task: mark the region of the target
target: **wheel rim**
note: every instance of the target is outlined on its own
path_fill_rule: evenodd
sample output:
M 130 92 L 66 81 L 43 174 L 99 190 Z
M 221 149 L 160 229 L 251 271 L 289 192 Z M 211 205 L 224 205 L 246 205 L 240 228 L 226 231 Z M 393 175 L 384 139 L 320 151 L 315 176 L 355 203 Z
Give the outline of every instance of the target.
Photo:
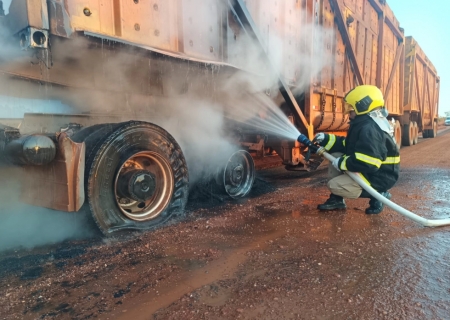
M 412 123 L 413 127 L 413 144 L 417 144 L 418 140 L 418 127 L 416 122 L 414 122 Z
M 415 132 L 413 124 L 411 123 L 409 127 L 409 134 L 410 144 L 412 145 L 414 142 L 414 134 Z
M 115 178 L 114 191 L 117 204 L 122 213 L 130 219 L 137 221 L 144 221 L 156 218 L 167 206 L 170 201 L 174 188 L 174 176 L 169 162 L 156 152 L 148 151 L 137 153 L 128 158 L 120 168 Z
M 223 184 L 226 192 L 230 197 L 235 198 L 240 198 L 246 196 L 250 191 L 253 185 L 254 180 L 255 176 L 255 171 L 253 159 L 249 153 L 245 151 L 241 150 L 242 151 L 235 152 L 229 159 L 225 168 L 223 172 Z

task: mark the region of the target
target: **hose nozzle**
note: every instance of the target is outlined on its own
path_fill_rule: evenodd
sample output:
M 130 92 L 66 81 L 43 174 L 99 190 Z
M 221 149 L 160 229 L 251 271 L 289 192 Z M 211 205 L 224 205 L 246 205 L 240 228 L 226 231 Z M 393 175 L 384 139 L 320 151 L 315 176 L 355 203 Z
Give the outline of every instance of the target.
M 312 151 L 315 153 L 317 153 L 317 152 L 320 148 L 313 143 L 306 135 L 302 134 L 300 134 L 297 139 L 297 141 L 308 147 Z

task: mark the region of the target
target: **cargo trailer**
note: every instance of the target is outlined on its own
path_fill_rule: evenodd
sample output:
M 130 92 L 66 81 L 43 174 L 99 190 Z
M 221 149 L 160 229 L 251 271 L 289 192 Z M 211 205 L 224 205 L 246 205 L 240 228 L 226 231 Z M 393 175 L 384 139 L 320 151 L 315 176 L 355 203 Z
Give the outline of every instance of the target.
M 249 152 L 262 156 L 269 150 L 274 150 L 288 170 L 314 170 L 318 163 L 295 139 L 253 123 L 281 114 L 311 139 L 317 131 L 344 134 L 348 127 L 348 119 L 344 112 L 343 95 L 358 84 L 374 84 L 384 92 L 397 143 L 416 141 L 419 130 L 427 137 L 434 137 L 438 109 L 439 81 L 436 71 L 417 45 L 405 38 L 403 29 L 384 0 L 178 0 L 133 1 L 117 0 L 12 0 L 8 14 L 0 17 L 2 49 L 0 53 L 0 94 L 13 110 L 20 101 L 47 101 L 52 105 L 60 104 L 76 112 L 26 112 L 19 125 L 12 125 L 17 119 L 5 119 L 2 126 L 0 154 L 4 162 L 21 166 L 27 182 L 23 186 L 23 200 L 31 204 L 63 211 L 89 210 L 104 235 L 123 230 L 150 230 L 184 215 L 194 164 L 202 169 L 218 155 L 223 158 L 210 180 L 229 197 L 238 198 L 249 195 L 254 179 L 254 164 Z M 218 107 L 223 119 L 223 136 L 204 146 L 208 153 L 197 159 L 194 144 L 213 139 L 205 131 L 192 135 L 197 128 L 189 123 L 194 109 L 213 126 L 213 114 L 201 105 Z M 233 149 L 220 145 L 224 139 Z M 170 132 L 181 132 L 176 139 Z M 188 163 L 185 154 L 194 160 Z
M 409 36 L 405 38 L 405 71 L 404 94 L 403 134 L 402 141 L 403 145 L 408 146 L 416 143 L 418 133 L 422 133 L 423 138 L 434 138 L 437 134 L 439 98 L 440 80 L 437 74 L 437 70 L 413 37 Z

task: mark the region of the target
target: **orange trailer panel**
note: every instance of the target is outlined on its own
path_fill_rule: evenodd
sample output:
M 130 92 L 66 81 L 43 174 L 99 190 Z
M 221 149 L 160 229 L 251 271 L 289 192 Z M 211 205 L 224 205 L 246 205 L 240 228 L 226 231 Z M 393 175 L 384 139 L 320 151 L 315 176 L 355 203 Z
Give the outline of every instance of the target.
M 277 70 L 281 72 L 283 81 L 289 85 L 295 95 L 298 106 L 290 110 L 294 115 L 299 127 L 311 134 L 315 131 L 344 131 L 348 128 L 347 117 L 343 114 L 345 93 L 359 84 L 370 84 L 378 86 L 385 94 L 386 106 L 391 116 L 403 119 L 404 110 L 417 112 L 423 109 L 423 125 L 427 126 L 437 116 L 438 80 L 435 70 L 417 45 L 411 57 L 411 44 L 408 48 L 409 69 L 405 71 L 405 37 L 397 19 L 385 0 L 246 0 L 245 4 L 260 36 L 262 48 L 270 55 L 283 58 Z M 150 4 L 144 1 L 130 3 L 124 0 L 67 0 L 52 3 L 48 10 L 49 34 L 70 38 L 74 32 L 83 32 L 87 35 L 121 42 L 183 59 L 246 68 L 239 56 L 239 47 L 248 37 L 230 9 L 230 2 L 215 0 L 155 0 Z M 27 3 L 28 7 L 42 6 L 42 0 L 12 1 L 11 10 L 21 19 L 12 19 L 15 30 L 20 30 L 35 18 L 29 11 L 27 17 L 22 17 L 21 12 L 27 12 L 20 4 Z M 412 83 L 411 65 L 414 65 L 414 76 L 422 80 L 414 82 L 420 87 L 417 93 Z M 404 89 L 405 77 L 410 77 L 408 89 Z M 316 64 L 325 64 L 322 69 Z
M 421 129 L 433 129 L 433 122 L 438 118 L 439 97 L 440 79 L 434 66 L 425 54 L 417 42 L 413 37 L 406 37 L 406 59 L 405 76 L 404 97 L 405 95 L 404 107 L 405 111 L 414 114 L 418 114 L 418 124 Z

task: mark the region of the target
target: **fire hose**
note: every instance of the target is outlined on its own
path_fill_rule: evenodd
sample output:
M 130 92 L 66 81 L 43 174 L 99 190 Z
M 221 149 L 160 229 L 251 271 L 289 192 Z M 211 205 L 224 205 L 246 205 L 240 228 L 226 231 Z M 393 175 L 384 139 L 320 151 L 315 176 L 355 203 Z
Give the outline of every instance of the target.
M 450 218 L 433 220 L 424 218 L 419 216 L 408 210 L 398 205 L 381 195 L 361 178 L 360 173 L 355 172 L 345 171 L 345 174 L 347 174 L 365 190 L 372 196 L 376 199 L 400 214 L 424 226 L 429 227 L 434 227 L 450 225 Z M 304 135 L 301 133 L 297 140 L 301 143 L 305 145 L 318 155 L 322 156 L 331 162 L 336 158 L 326 152 L 326 149 L 320 146 L 318 146 L 311 141 Z

